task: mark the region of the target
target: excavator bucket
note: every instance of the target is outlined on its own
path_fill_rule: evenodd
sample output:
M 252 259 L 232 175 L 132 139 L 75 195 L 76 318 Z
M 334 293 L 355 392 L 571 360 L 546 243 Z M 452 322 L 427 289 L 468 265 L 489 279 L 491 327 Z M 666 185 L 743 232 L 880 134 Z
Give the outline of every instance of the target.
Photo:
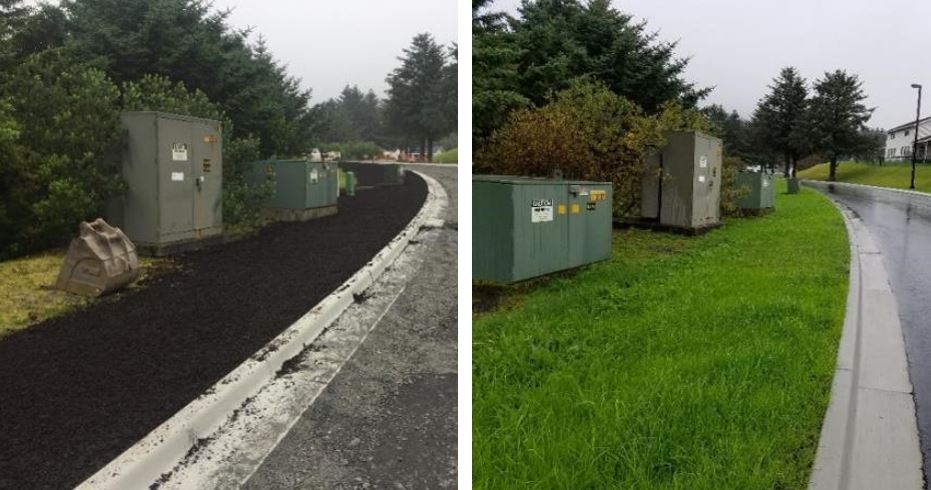
M 136 247 L 120 229 L 109 225 L 101 218 L 91 222 L 81 222 L 79 237 L 72 240 L 56 283 L 56 288 L 76 294 L 94 297 L 110 293 L 127 285 L 137 278 L 139 271 L 139 265 Z

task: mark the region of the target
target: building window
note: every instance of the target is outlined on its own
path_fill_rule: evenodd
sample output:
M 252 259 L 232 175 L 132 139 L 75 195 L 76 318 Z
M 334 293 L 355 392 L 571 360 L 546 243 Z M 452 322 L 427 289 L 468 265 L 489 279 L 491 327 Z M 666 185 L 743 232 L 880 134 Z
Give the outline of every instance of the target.
M 904 136 L 908 136 L 909 134 L 909 130 L 905 130 L 904 135 Z

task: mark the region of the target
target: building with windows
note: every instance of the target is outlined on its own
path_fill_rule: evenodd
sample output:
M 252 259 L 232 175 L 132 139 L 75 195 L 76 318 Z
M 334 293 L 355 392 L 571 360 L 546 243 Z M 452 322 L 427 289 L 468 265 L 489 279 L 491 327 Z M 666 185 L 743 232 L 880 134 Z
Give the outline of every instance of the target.
M 885 159 L 890 161 L 903 160 L 910 160 L 914 140 L 915 122 L 912 121 L 895 127 L 887 131 L 887 136 L 885 148 Z M 929 148 L 931 145 L 931 117 L 919 120 L 918 129 L 917 159 L 924 162 L 931 159 L 931 154 Z

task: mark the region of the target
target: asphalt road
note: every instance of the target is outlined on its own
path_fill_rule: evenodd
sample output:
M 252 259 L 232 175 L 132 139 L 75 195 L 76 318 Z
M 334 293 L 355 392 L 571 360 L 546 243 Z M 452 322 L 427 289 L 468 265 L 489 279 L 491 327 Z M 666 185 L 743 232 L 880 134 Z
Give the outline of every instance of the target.
M 456 453 L 457 399 L 456 347 L 457 337 L 457 191 L 456 167 L 417 166 L 417 170 L 433 176 L 444 186 L 449 196 L 445 226 L 424 239 L 429 250 L 420 268 L 414 273 L 407 286 L 359 348 L 242 488 L 251 489 L 308 488 L 455 488 L 457 478 Z
M 898 192 L 860 188 L 854 192 L 838 186 L 831 195 L 849 207 L 861 217 L 882 252 L 891 285 L 897 301 L 905 339 L 910 378 L 913 385 L 925 472 L 931 467 L 931 253 L 931 207 L 927 204 L 929 199 L 921 199 Z

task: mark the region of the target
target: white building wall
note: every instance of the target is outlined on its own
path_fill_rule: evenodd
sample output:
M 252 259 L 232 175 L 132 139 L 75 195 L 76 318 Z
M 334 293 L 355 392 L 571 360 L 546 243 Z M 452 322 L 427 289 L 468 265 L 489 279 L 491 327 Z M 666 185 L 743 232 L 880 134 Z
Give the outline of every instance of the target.
M 888 160 L 898 160 L 910 158 L 912 146 L 914 141 L 914 123 L 908 127 L 892 132 L 887 132 L 887 136 L 885 150 L 885 158 Z M 920 122 L 918 138 L 920 139 L 931 135 L 931 119 Z

